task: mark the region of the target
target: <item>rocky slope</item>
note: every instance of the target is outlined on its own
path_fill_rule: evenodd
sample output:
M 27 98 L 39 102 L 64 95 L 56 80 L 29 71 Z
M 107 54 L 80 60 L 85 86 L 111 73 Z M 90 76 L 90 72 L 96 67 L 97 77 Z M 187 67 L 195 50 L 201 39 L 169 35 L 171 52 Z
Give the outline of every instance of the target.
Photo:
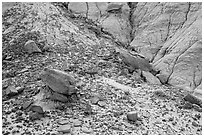
M 171 87 L 154 85 L 148 83 L 144 83 L 138 73 L 130 74 L 122 70 L 120 64 L 111 56 L 114 50 L 115 42 L 110 38 L 101 37 L 103 34 L 97 33 L 98 29 L 93 29 L 94 25 L 91 21 L 57 6 L 50 3 L 20 3 L 3 14 L 2 29 L 2 49 L 3 53 L 2 70 L 2 90 L 3 94 L 2 109 L 2 134 L 23 134 L 27 135 L 34 134 L 98 134 L 102 135 L 106 134 L 110 135 L 117 134 L 173 134 L 202 134 L 202 108 L 195 104 L 185 100 L 186 91 Z M 40 93 L 48 92 L 46 85 L 40 78 L 40 73 L 45 67 L 63 70 L 73 76 L 77 83 L 79 88 L 79 93 L 70 97 L 68 103 L 55 102 L 48 99 Z M 34 102 L 39 104 L 38 108 L 43 108 L 44 112 L 39 120 L 33 120 L 33 118 L 37 119 L 35 113 L 25 110 L 25 108 Z M 30 54 L 25 50 L 25 45 L 29 40 L 33 40 L 41 52 Z
M 197 96 L 201 98 L 202 82 L 202 33 L 201 29 L 202 23 L 202 4 L 195 2 L 181 2 L 177 3 L 161 2 L 141 2 L 137 3 L 133 3 L 131 7 L 126 3 L 114 3 L 123 5 L 121 13 L 107 13 L 106 10 L 111 3 L 89 3 L 88 13 L 88 17 L 99 22 L 102 27 L 110 32 L 116 38 L 123 43 L 135 48 L 137 52 L 143 55 L 153 63 L 153 64 L 160 72 L 159 78 L 164 82 L 181 88 L 186 90 L 200 92 L 194 94 L 200 94 Z M 86 3 L 70 3 L 68 8 L 85 16 L 87 12 L 87 7 Z M 80 9 L 76 7 L 83 7 Z

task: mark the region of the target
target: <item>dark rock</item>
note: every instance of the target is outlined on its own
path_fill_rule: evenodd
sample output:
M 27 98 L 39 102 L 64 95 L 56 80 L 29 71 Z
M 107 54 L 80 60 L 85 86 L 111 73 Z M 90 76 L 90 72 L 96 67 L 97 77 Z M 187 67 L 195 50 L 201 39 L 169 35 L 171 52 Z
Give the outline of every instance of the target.
M 63 102 L 63 103 L 68 102 L 68 98 L 64 95 L 56 92 L 55 92 L 51 93 L 51 94 L 49 98 L 54 101 L 58 101 Z
M 32 121 L 36 120 L 40 120 L 43 116 L 44 115 L 36 112 L 30 112 L 29 115 L 30 120 Z
M 24 91 L 25 87 L 16 87 L 16 90 L 19 92 L 17 93 L 22 93 Z
M 50 87 L 53 91 L 63 94 L 72 95 L 70 94 L 76 93 L 75 84 L 76 83 L 73 77 L 65 72 L 63 71 L 58 70 L 54 69 L 45 68 L 43 72 L 41 74 L 41 78 L 44 83 Z
M 186 103 L 181 107 L 184 109 L 192 109 L 193 107 L 194 106 L 190 103 L 188 102 L 184 102 Z
M 187 94 L 184 98 L 184 100 L 189 102 L 193 104 L 195 104 L 201 107 L 202 107 L 202 100 L 201 100 L 194 96 L 190 94 Z
M 193 120 L 192 124 L 194 127 L 198 127 L 200 125 L 198 124 L 194 121 Z
M 24 47 L 25 51 L 29 54 L 35 53 L 39 53 L 43 52 L 41 51 L 33 40 L 29 40 L 25 43 Z
M 33 105 L 32 104 L 29 110 L 29 111 L 36 112 L 40 114 L 44 114 L 44 112 L 41 106 Z

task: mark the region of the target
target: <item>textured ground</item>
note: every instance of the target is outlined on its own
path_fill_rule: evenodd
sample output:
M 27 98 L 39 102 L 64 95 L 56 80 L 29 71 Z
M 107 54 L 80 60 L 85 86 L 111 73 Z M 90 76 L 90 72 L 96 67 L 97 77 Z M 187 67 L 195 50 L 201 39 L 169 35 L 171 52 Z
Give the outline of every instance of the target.
M 7 99 L 3 98 L 2 105 L 2 134 L 23 134 L 27 135 L 32 134 L 95 134 L 105 135 L 123 134 L 127 135 L 134 134 L 141 134 L 145 135 L 156 134 L 166 134 L 175 135 L 182 134 L 189 135 L 202 134 L 202 113 L 192 107 L 188 109 L 181 107 L 186 103 L 181 99 L 186 95 L 184 91 L 170 87 L 150 85 L 141 81 L 138 77 L 136 73 L 130 75 L 123 71 L 118 63 L 111 60 L 104 60 L 111 56 L 112 46 L 110 41 L 102 38 L 97 39 L 92 33 L 88 33 L 85 29 L 78 29 L 73 27 L 69 28 L 63 25 L 57 29 L 53 27 L 55 31 L 49 32 L 51 37 L 47 42 L 54 41 L 51 52 L 46 52 L 42 54 L 36 54 L 28 56 L 23 53 L 19 54 L 15 54 L 18 49 L 12 50 L 12 47 L 2 53 L 11 56 L 11 61 L 3 61 L 2 68 L 4 85 L 10 85 L 14 86 L 25 87 L 24 91 L 17 96 Z M 28 117 L 28 113 L 21 109 L 22 104 L 28 100 L 32 100 L 39 90 L 44 88 L 44 84 L 39 77 L 39 74 L 44 67 L 54 68 L 70 72 L 76 79 L 80 83 L 81 87 L 77 97 L 73 96 L 70 102 L 65 104 L 61 104 L 62 107 L 54 110 L 47 110 L 44 118 L 36 121 L 31 121 Z M 39 19 L 33 22 L 33 16 L 36 16 L 35 12 L 26 17 L 22 22 L 19 18 L 15 26 L 16 30 L 7 30 L 12 26 L 14 26 L 13 22 L 8 17 L 14 13 L 10 9 L 4 17 L 3 28 L 3 48 L 10 43 L 10 45 L 20 45 L 30 39 L 34 39 L 39 42 L 42 37 L 42 33 L 26 33 L 32 30 L 43 30 L 45 24 L 39 24 L 44 16 L 38 15 Z M 43 10 L 47 5 L 25 5 L 12 10 L 17 11 L 19 16 L 27 9 L 28 14 L 32 11 Z M 131 111 L 137 111 L 141 121 L 131 122 L 127 120 L 127 113 Z M 91 101 L 96 94 L 101 96 L 102 100 L 96 104 Z M 52 15 L 55 25 L 59 25 L 56 18 L 63 19 L 56 15 Z M 75 22 L 79 23 L 80 20 L 64 23 L 72 26 Z M 50 13 L 55 11 L 55 7 L 51 7 Z M 71 30 L 73 35 L 66 36 Z M 97 72 L 93 76 L 91 72 Z M 40 12 L 45 15 L 49 13 Z M 24 29 L 22 23 L 25 23 Z M 32 28 L 29 24 L 33 24 Z M 93 44 L 99 42 L 101 44 Z M 63 31 L 68 29 L 70 31 Z M 51 36 L 55 34 L 54 38 Z M 50 27 L 50 24 L 46 24 Z M 10 20 L 11 24 L 8 23 Z

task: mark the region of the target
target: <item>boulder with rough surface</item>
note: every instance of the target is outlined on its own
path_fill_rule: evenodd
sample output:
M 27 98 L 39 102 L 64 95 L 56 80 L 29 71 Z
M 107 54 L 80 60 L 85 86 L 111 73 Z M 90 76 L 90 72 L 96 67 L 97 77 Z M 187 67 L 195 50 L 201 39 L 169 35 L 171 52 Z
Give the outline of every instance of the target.
M 45 68 L 43 72 L 41 74 L 41 78 L 43 82 L 55 92 L 62 94 L 69 95 L 70 95 L 76 92 L 75 85 L 76 82 L 75 81 L 73 77 L 67 73 L 63 71 L 55 69 Z

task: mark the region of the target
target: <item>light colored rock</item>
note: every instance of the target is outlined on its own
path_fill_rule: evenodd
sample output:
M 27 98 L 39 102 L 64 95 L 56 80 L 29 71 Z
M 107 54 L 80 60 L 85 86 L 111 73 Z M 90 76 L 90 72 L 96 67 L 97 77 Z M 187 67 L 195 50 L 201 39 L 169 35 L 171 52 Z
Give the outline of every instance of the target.
M 157 85 L 161 85 L 161 83 L 157 77 L 153 75 L 149 72 L 143 71 L 142 74 L 145 78 L 148 83 Z
M 71 132 L 71 126 L 67 124 L 68 125 L 63 125 L 58 128 L 58 132 L 69 133 Z
M 100 107 L 105 107 L 106 106 L 106 102 L 104 101 L 99 101 L 98 104 Z
M 94 96 L 91 100 L 92 105 L 93 104 L 97 104 L 100 99 L 96 96 Z
M 50 87 L 53 91 L 63 94 L 71 95 L 71 94 L 76 92 L 75 87 L 75 81 L 73 77 L 65 72 L 60 70 L 54 69 L 45 68 L 43 72 L 41 74 L 41 78 L 44 83 Z
M 88 134 L 93 132 L 93 130 L 89 128 L 83 126 L 82 129 L 83 132 Z
M 82 125 L 82 121 L 81 121 L 77 119 L 76 119 L 72 121 L 75 127 L 81 126 Z
M 194 90 L 193 95 L 200 99 L 201 101 L 202 99 L 202 84 L 201 84 L 195 89 Z
M 159 79 L 162 84 L 166 84 L 168 81 L 168 77 L 166 75 L 162 74 L 157 74 L 159 75 L 156 75 L 158 79 Z
M 58 124 L 63 125 L 68 124 L 70 121 L 67 119 L 60 119 L 59 121 L 58 119 Z
M 29 54 L 35 53 L 39 53 L 43 52 L 41 51 L 33 40 L 30 40 L 26 42 L 24 46 L 25 51 Z

